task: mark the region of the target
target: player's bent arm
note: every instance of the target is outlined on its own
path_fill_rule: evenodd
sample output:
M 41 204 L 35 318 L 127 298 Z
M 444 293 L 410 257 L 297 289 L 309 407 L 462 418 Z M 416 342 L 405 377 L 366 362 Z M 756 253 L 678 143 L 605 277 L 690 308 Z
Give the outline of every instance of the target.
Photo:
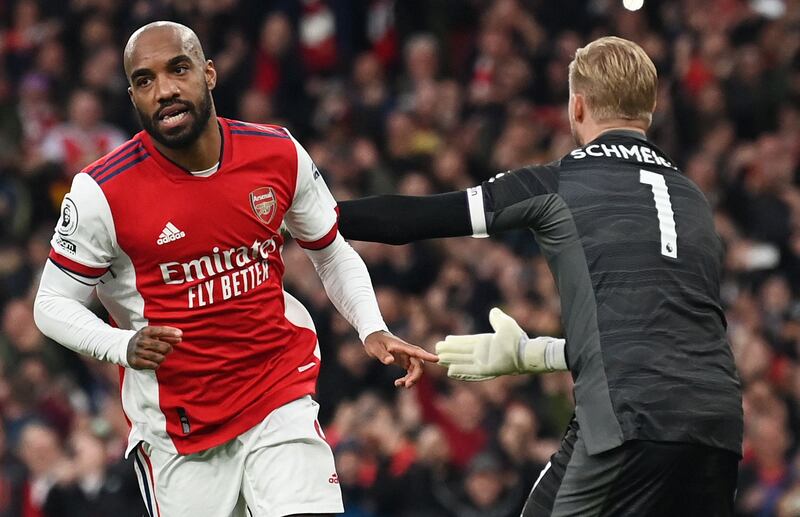
M 93 287 L 79 282 L 48 261 L 44 268 L 34 305 L 34 316 L 36 324 L 43 334 L 72 350 L 95 358 L 128 367 L 127 350 L 129 342 L 136 332 L 132 330 L 117 329 L 104 322 L 85 306 L 92 295 Z
M 308 154 L 297 141 L 293 140 L 297 153 L 297 171 L 295 192 L 291 204 L 284 217 L 284 223 L 296 241 L 306 252 L 311 259 L 324 285 L 326 292 L 336 308 L 357 331 L 368 355 L 376 358 L 385 364 L 394 363 L 406 369 L 407 375 L 395 381 L 395 386 L 411 387 L 422 374 L 422 361 L 437 361 L 436 356 L 389 334 L 381 316 L 366 266 L 361 259 L 344 240 L 338 231 L 336 202 L 326 186 L 322 177 Z
M 530 339 L 515 320 L 495 307 L 490 311 L 489 318 L 495 333 L 459 336 L 448 336 L 444 341 L 437 343 L 436 348 L 440 364 L 448 368 L 448 376 L 459 380 L 476 381 L 491 379 L 498 376 L 528 373 L 538 373 L 568 370 L 564 339 L 542 336 Z
M 369 334 L 379 331 L 389 331 L 381 315 L 367 268 L 362 259 L 338 233 L 331 244 L 320 250 L 304 249 L 314 265 L 329 298 L 339 312 L 357 331 L 363 342 Z
M 370 333 L 387 330 L 380 313 L 367 269 L 359 255 L 344 241 L 337 228 L 336 202 L 307 152 L 296 140 L 292 139 L 297 153 L 297 172 L 295 193 L 291 204 L 283 219 L 287 228 L 312 261 L 322 281 L 329 298 L 340 313 L 358 332 L 363 342 Z

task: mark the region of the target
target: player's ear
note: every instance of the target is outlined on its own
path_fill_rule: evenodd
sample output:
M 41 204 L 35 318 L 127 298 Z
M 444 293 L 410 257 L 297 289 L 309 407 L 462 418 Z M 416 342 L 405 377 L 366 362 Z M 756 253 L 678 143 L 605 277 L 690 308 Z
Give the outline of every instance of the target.
M 134 102 L 133 99 L 133 91 L 131 86 L 130 85 L 127 89 L 127 91 L 129 95 L 129 97 L 132 103 Z
M 575 121 L 579 123 L 583 122 L 586 116 L 586 108 L 585 99 L 583 95 L 579 93 L 572 93 L 573 117 Z
M 213 90 L 216 84 L 217 78 L 217 74 L 214 65 L 213 61 L 209 59 L 206 63 L 205 72 L 205 77 L 207 86 L 209 90 Z

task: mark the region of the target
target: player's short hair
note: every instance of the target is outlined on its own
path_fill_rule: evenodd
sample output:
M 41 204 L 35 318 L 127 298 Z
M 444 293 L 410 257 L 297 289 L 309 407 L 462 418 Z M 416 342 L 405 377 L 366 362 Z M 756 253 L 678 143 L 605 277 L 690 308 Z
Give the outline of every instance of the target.
M 657 90 L 657 72 L 654 64 L 644 50 L 634 42 L 617 37 L 602 37 L 577 50 L 574 58 L 569 67 L 569 78 L 570 92 L 583 94 L 595 120 L 602 121 L 611 119 L 644 120 L 649 124 L 655 107 Z

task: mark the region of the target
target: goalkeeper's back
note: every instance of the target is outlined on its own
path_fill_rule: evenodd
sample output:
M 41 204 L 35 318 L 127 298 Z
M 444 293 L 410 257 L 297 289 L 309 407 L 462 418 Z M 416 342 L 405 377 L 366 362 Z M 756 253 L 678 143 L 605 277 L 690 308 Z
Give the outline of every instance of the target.
M 484 183 L 481 187 L 489 234 L 523 224 L 532 228 L 549 262 L 560 290 L 569 364 L 576 382 L 577 416 L 591 452 L 601 452 L 630 439 L 699 443 L 740 453 L 742 422 L 740 389 L 732 354 L 726 339 L 725 320 L 719 297 L 722 246 L 714 228 L 710 209 L 701 191 L 672 164 L 667 156 L 637 131 L 609 131 L 555 163 L 523 168 Z

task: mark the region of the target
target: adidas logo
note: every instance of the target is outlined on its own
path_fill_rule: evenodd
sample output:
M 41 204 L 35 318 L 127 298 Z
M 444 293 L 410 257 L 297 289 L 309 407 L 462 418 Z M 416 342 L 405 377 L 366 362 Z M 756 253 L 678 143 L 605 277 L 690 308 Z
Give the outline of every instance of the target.
M 156 244 L 160 245 L 168 243 L 182 238 L 186 236 L 185 232 L 180 230 L 173 224 L 171 222 L 167 222 L 158 239 Z

